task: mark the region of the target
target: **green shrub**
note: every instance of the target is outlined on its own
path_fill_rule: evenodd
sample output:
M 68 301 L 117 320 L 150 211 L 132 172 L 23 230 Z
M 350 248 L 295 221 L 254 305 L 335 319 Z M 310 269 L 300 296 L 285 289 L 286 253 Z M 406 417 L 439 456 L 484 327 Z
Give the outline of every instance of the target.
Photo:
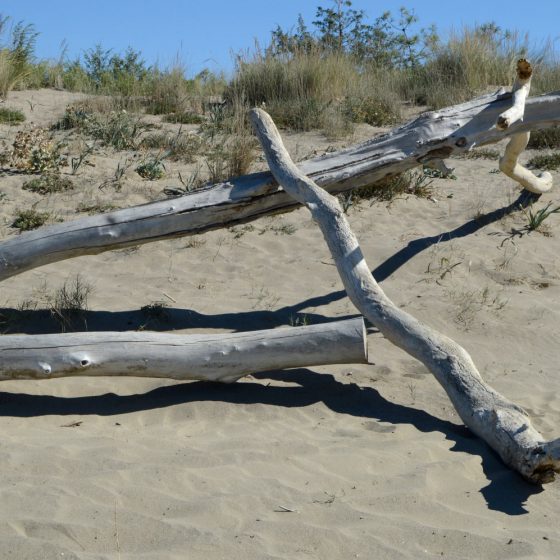
M 47 173 L 38 178 L 33 179 L 24 183 L 22 187 L 23 189 L 43 195 L 70 190 L 74 189 L 74 184 L 69 178 L 63 177 L 57 173 Z
M 103 114 L 88 107 L 94 103 L 83 104 L 71 105 L 66 108 L 65 113 L 59 122 L 52 127 L 59 130 L 70 130 L 76 128 L 88 135 L 117 150 L 134 149 L 138 148 L 139 136 L 147 126 L 141 122 L 140 118 L 129 113 L 125 110 L 111 111 L 107 114 Z
M 45 224 L 50 217 L 50 214 L 46 212 L 40 212 L 33 209 L 28 210 L 22 210 L 18 211 L 14 220 L 11 226 L 22 231 L 27 231 L 39 228 L 40 227 Z
M 463 157 L 466 159 L 481 159 L 498 160 L 500 156 L 499 150 L 488 148 L 476 148 L 465 153 L 459 157 Z
M 161 178 L 165 175 L 165 167 L 159 158 L 154 158 L 141 164 L 136 168 L 136 172 L 143 178 L 150 180 L 157 180 Z
M 16 125 L 25 121 L 25 116 L 22 111 L 8 108 L 4 107 L 0 107 L 0 123 L 12 125 Z
M 560 148 L 560 127 L 552 127 L 550 128 L 532 131 L 529 140 L 528 147 L 534 149 L 555 149 Z
M 532 205 L 525 213 L 527 219 L 527 223 L 525 229 L 529 232 L 539 230 L 543 224 L 546 219 L 551 215 L 560 212 L 560 206 L 558 207 L 551 208 L 552 204 L 550 201 L 545 207 L 537 211 L 533 212 Z
M 345 108 L 351 121 L 356 123 L 363 122 L 375 126 L 383 126 L 395 124 L 400 118 L 398 107 L 394 100 L 389 100 L 381 99 L 376 96 L 370 96 L 368 97 L 359 97 L 347 98 L 345 102 Z
M 502 30 L 491 22 L 452 33 L 447 42 L 437 44 L 425 64 L 406 71 L 401 89 L 402 96 L 417 103 L 435 108 L 447 106 L 465 101 L 492 87 L 511 84 L 515 74 L 516 61 L 527 53 L 526 41 L 521 39 L 514 33 L 510 33 Z
M 279 59 L 257 53 L 250 61 L 239 61 L 236 73 L 226 93 L 226 99 L 231 103 L 233 99 L 243 99 L 248 106 L 263 105 L 278 125 L 296 130 L 308 130 L 322 127 L 322 114 L 330 105 L 338 103 L 346 97 L 352 87 L 359 79 L 355 65 L 344 56 L 334 55 L 324 57 L 317 53 L 304 54 L 288 59 Z
M 557 170 L 560 166 L 560 152 L 554 152 L 554 153 L 543 155 L 538 155 L 532 158 L 528 161 L 528 165 L 535 168 L 539 169 L 550 170 Z
M 165 115 L 173 113 L 180 114 L 186 111 L 192 98 L 196 96 L 196 85 L 194 81 L 185 79 L 185 72 L 182 67 L 178 66 L 167 72 L 154 72 L 147 87 L 147 97 L 146 112 L 157 115 Z
M 81 129 L 85 129 L 90 121 L 94 118 L 93 112 L 80 104 L 75 105 L 68 105 L 63 116 L 52 128 L 56 130 L 71 130 L 75 128 Z
M 112 146 L 115 150 L 137 149 L 139 141 L 139 136 L 146 127 L 141 121 L 139 117 L 136 117 L 124 111 L 115 111 L 106 116 L 98 115 L 93 116 L 87 120 L 84 129 L 86 133 L 99 140 L 104 144 L 108 146 Z

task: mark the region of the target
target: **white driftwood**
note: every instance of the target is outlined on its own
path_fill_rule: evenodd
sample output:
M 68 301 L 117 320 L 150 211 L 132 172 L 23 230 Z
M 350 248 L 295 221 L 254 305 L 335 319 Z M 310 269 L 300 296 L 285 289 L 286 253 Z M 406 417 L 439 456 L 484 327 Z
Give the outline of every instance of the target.
M 129 376 L 170 378 L 184 380 L 202 380 L 232 382 L 248 374 L 279 369 L 317 365 L 348 363 L 367 363 L 367 350 L 363 318 L 352 319 L 316 325 L 237 333 L 198 335 L 177 335 L 149 332 L 98 332 L 33 335 L 0 335 L 0 380 L 19 379 L 47 379 L 69 376 Z
M 520 184 L 524 189 L 537 194 L 541 194 L 550 191 L 553 185 L 552 175 L 547 170 L 537 176 L 518 162 L 520 154 L 527 146 L 530 136 L 530 131 L 525 131 L 513 135 L 507 145 L 503 156 L 498 163 L 501 171 Z M 513 105 L 499 116 L 496 123 L 496 127 L 501 130 L 507 130 L 514 122 L 523 121 L 526 101 L 530 90 L 532 75 L 532 67 L 526 59 L 520 59 L 517 65 L 517 77 L 512 89 L 513 99 Z
M 498 118 L 496 124 L 497 128 L 504 131 L 517 121 L 522 121 L 524 116 L 526 101 L 529 95 L 533 70 L 530 63 L 525 59 L 520 59 L 517 64 L 517 75 L 512 90 L 512 95 L 513 101 L 512 106 L 501 114 Z
M 273 174 L 286 191 L 307 207 L 318 224 L 328 245 L 348 295 L 358 310 L 378 328 L 386 338 L 422 362 L 433 374 L 446 391 L 464 423 L 495 450 L 506 463 L 532 482 L 543 483 L 553 481 L 555 472 L 560 472 L 560 440 L 548 442 L 532 427 L 528 414 L 520 407 L 510 402 L 484 382 L 467 352 L 454 341 L 424 324 L 393 304 L 375 281 L 363 256 L 357 240 L 350 228 L 338 201 L 305 176 L 293 163 L 284 147 L 280 136 L 270 116 L 260 109 L 252 109 L 251 118 Z
M 194 234 L 249 221 L 266 214 L 293 209 L 299 204 L 277 185 L 270 173 L 258 173 L 246 176 L 180 197 L 51 226 L 18 235 L 0 242 L 0 280 L 36 267 L 81 255 L 93 254 L 164 239 Z M 383 136 L 353 147 L 303 162 L 299 166 L 300 171 L 333 194 L 373 183 L 388 175 L 401 172 L 421 164 L 443 159 L 454 153 L 463 153 L 476 146 L 498 141 L 509 135 L 560 124 L 560 92 L 528 99 L 525 108 L 524 120 L 515 122 L 505 132 L 495 126 L 498 116 L 511 106 L 512 94 L 499 92 L 439 111 L 424 114 L 413 121 Z

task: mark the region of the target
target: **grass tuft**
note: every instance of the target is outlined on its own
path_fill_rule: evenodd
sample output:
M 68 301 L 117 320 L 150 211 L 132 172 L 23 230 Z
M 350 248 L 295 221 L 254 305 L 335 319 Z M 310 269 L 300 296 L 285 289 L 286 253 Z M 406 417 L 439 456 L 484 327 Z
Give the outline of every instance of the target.
M 555 149 L 560 148 L 560 127 L 550 127 L 552 128 L 532 131 L 527 148 L 536 149 Z
M 525 213 L 527 219 L 527 223 L 525 227 L 526 231 L 535 231 L 540 229 L 544 221 L 551 215 L 556 213 L 560 213 L 560 206 L 551 209 L 552 204 L 550 201 L 545 207 L 533 213 L 532 207 L 527 211 Z
M 528 165 L 535 168 L 539 169 L 550 170 L 557 170 L 560 166 L 560 152 L 555 152 L 550 154 L 540 155 L 535 156 L 528 161 Z
M 21 123 L 25 121 L 25 116 L 22 111 L 5 107 L 0 107 L 0 123 L 3 124 L 16 125 Z
M 39 228 L 47 222 L 51 216 L 51 214 L 47 212 L 40 212 L 33 209 L 28 210 L 21 210 L 17 211 L 16 216 L 11 226 L 21 231 L 27 231 Z
M 110 203 L 95 203 L 89 204 L 82 202 L 77 206 L 76 211 L 78 213 L 87 213 L 91 215 L 99 214 L 109 212 L 118 209 L 118 207 Z
M 85 315 L 88 308 L 88 298 L 93 290 L 92 286 L 84 280 L 80 275 L 76 275 L 74 279 L 65 281 L 65 283 L 51 295 L 47 296 L 50 314 L 60 326 L 63 332 L 84 328 L 81 326 L 86 326 Z
M 38 178 L 35 178 L 23 184 L 22 189 L 44 195 L 59 192 L 61 192 L 74 189 L 74 185 L 70 178 L 64 177 L 57 173 L 47 173 Z

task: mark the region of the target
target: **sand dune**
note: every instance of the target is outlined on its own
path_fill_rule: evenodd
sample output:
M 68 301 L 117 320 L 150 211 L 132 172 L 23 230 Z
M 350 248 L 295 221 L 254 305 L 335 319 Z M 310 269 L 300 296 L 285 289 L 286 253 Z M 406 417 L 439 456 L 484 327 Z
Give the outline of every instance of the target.
M 156 559 L 451 558 L 557 558 L 560 548 L 557 514 L 560 495 L 558 482 L 539 488 L 524 482 L 463 427 L 445 394 L 428 371 L 369 328 L 369 364 L 277 371 L 247 377 L 232 386 L 127 378 L 93 378 L 3 382 L 0 394 L 2 437 L 0 443 L 0 549 L 2 558 Z M 491 213 L 512 203 L 519 194 L 511 180 L 495 172 L 496 160 L 452 160 L 457 180 L 435 179 L 433 200 L 402 196 L 388 204 L 364 202 L 349 209 L 349 219 L 368 261 L 390 298 L 414 315 L 457 340 L 469 351 L 484 377 L 498 390 L 530 411 L 537 428 L 549 439 L 558 435 L 560 378 L 557 367 L 560 332 L 560 216 L 551 216 L 543 233 L 511 235 L 527 221 L 523 213 Z M 305 208 L 236 228 L 48 265 L 2 282 L 0 309 L 15 309 L 23 300 L 39 299 L 79 273 L 93 286 L 84 327 L 90 330 L 124 330 L 142 328 L 179 332 L 240 331 L 275 327 L 301 321 L 316 323 L 355 315 L 319 232 Z M 126 155 L 102 149 L 75 179 L 76 190 L 45 197 L 20 189 L 27 176 L 5 173 L 0 183 L 0 239 L 16 234 L 9 226 L 16 209 L 32 205 L 64 219 L 74 219 L 81 200 L 109 201 L 123 207 L 157 198 L 183 164 L 170 164 L 167 178 L 148 184 L 130 170 L 120 193 L 96 188 Z M 43 90 L 12 93 L 9 102 L 25 111 L 28 119 L 43 125 L 54 122 L 74 96 Z M 333 143 L 312 133 L 286 136 L 292 153 L 302 158 Z M 54 328 L 43 311 L 30 311 L 21 330 L 30 334 Z M 157 300 L 167 303 L 164 316 L 152 317 L 139 309 Z M 377 132 L 362 126 L 350 143 Z M 8 144 L 16 131 L 2 124 L 0 132 Z M 558 201 L 554 190 L 536 204 Z

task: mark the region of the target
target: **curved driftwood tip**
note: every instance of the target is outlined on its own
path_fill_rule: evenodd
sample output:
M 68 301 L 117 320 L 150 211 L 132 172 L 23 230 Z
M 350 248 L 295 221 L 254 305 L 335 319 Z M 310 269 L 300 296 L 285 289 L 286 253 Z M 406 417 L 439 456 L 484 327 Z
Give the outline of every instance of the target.
M 528 131 L 512 135 L 512 136 L 505 149 L 504 155 L 499 159 L 499 169 L 505 174 L 521 185 L 525 189 L 536 194 L 542 194 L 551 190 L 553 186 L 553 177 L 549 172 L 545 171 L 537 175 L 522 165 L 518 161 L 519 157 L 526 147 L 530 136 Z
M 525 189 L 533 193 L 542 194 L 550 191 L 553 185 L 553 179 L 551 174 L 545 171 L 537 175 L 519 163 L 519 156 L 527 146 L 530 136 L 530 132 L 521 132 L 512 135 L 499 162 L 499 167 L 502 172 L 518 183 Z M 496 124 L 496 129 L 505 130 L 518 121 L 522 121 L 524 117 L 527 98 L 529 94 L 533 70 L 531 64 L 525 59 L 519 59 L 517 65 L 517 78 L 512 89 L 513 106 L 499 115 Z

